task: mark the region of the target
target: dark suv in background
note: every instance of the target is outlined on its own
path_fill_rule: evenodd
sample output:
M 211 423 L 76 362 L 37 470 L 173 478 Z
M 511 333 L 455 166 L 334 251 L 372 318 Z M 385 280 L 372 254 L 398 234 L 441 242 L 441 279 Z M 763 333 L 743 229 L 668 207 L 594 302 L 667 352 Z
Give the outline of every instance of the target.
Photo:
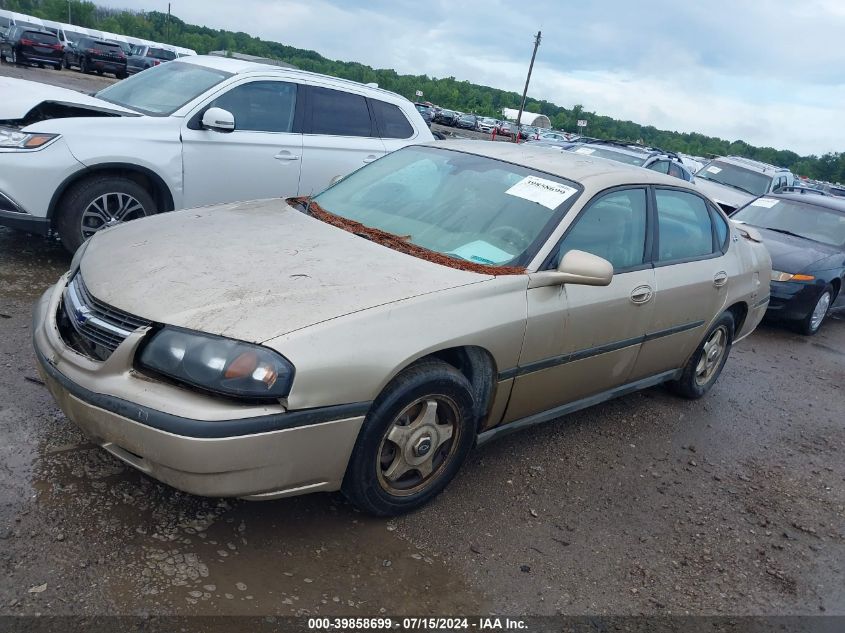
M 42 67 L 49 64 L 59 71 L 62 67 L 63 47 L 56 35 L 48 31 L 19 26 L 12 26 L 0 42 L 0 59 L 13 64 L 23 63 L 31 64 L 35 63 Z
M 131 52 L 127 61 L 129 74 L 134 74 L 151 67 L 160 65 L 160 64 L 177 58 L 176 52 L 167 49 L 141 45 L 137 45 L 132 47 Z
M 64 58 L 65 67 L 77 66 L 84 73 L 96 72 L 101 75 L 105 72 L 113 73 L 118 79 L 126 78 L 127 74 L 127 58 L 119 44 L 113 42 L 88 38 L 81 38 L 76 42 L 69 43 L 65 51 Z

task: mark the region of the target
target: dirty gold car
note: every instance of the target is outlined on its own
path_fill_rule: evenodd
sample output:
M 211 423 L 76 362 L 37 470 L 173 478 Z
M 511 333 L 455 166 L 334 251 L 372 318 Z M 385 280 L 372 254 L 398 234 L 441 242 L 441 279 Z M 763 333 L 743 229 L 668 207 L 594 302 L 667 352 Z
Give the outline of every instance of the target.
M 733 344 L 753 331 L 766 310 L 772 265 L 753 228 L 732 224 L 712 202 L 678 179 L 603 159 L 506 144 L 458 141 L 406 147 L 366 166 L 314 197 L 235 203 L 158 215 L 99 232 L 79 249 L 69 270 L 35 307 L 34 344 L 42 375 L 61 408 L 93 441 L 124 462 L 176 488 L 196 494 L 264 499 L 340 489 L 362 510 L 386 516 L 414 509 L 442 491 L 473 447 L 510 431 L 549 421 L 616 396 L 663 383 L 688 399 L 703 396 L 718 378 Z

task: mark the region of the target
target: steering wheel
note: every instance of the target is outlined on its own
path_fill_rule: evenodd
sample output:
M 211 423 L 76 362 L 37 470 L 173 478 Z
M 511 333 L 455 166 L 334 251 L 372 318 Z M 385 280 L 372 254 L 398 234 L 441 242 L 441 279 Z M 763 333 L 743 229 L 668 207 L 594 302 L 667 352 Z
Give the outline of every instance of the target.
M 519 252 L 524 251 L 531 243 L 529 237 L 521 230 L 511 225 L 501 225 L 490 231 L 490 236 L 495 237 L 505 243 L 515 248 Z

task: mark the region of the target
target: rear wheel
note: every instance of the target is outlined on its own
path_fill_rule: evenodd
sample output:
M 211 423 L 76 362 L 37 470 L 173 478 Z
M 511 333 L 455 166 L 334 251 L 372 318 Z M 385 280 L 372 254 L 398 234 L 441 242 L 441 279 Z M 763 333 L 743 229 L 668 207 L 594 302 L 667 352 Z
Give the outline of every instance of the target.
M 90 72 L 89 66 L 86 58 L 84 57 L 80 59 L 79 66 L 81 72 L 86 74 Z
M 115 74 L 116 78 L 121 80 L 126 78 L 128 76 L 127 75 L 126 71 L 122 71 Z
M 346 496 L 361 510 L 380 516 L 397 515 L 420 507 L 443 490 L 456 474 L 474 443 L 476 419 L 472 388 L 467 379 L 455 368 L 439 360 L 424 361 L 407 369 L 395 378 L 375 401 L 363 425 L 348 465 L 342 488 Z
M 63 63 L 61 62 L 58 63 L 54 65 L 54 69 L 57 71 L 61 71 L 63 67 Z
M 72 253 L 87 239 L 100 230 L 143 217 L 155 214 L 158 210 L 153 196 L 137 182 L 121 176 L 96 176 L 81 181 L 70 188 L 60 204 L 56 225 L 63 246 Z
M 10 54 L 9 62 L 13 64 L 18 64 L 18 56 L 16 50 L 13 48 L 11 51 L 11 56 Z
M 833 300 L 834 294 L 832 286 L 828 284 L 823 291 L 812 308 L 808 312 L 806 316 L 798 324 L 798 331 L 803 334 L 808 336 L 816 334 L 829 313 Z
M 96 72 L 99 76 L 102 76 L 104 73 L 104 71 L 99 69 L 97 69 Z
M 684 367 L 680 378 L 669 383 L 670 388 L 677 394 L 690 399 L 697 399 L 705 395 L 717 380 L 729 355 L 733 340 L 735 329 L 735 322 L 733 316 L 730 312 L 724 312 L 710 328 L 699 346 Z

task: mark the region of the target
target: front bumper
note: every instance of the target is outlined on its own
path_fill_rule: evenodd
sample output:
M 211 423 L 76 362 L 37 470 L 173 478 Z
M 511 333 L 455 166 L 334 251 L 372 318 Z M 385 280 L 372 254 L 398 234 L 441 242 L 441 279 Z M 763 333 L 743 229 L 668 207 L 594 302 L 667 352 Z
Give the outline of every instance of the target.
M 104 363 L 93 361 L 65 345 L 56 325 L 55 315 L 66 277 L 39 299 L 33 314 L 33 337 L 39 372 L 62 411 L 95 443 L 129 465 L 169 485 L 189 493 L 208 496 L 230 496 L 266 499 L 340 488 L 368 403 L 292 412 L 278 406 L 241 406 L 141 376 L 132 367 L 134 352 L 145 332 L 141 329 L 126 339 Z
M 48 216 L 54 194 L 70 176 L 85 168 L 71 153 L 64 138 L 59 137 L 38 150 L 24 151 L 0 148 L 0 225 L 42 235 L 46 235 L 50 227 Z
M 791 281 L 781 282 L 771 281 L 770 290 L 771 297 L 766 316 L 777 319 L 790 320 L 799 320 L 805 318 L 810 311 L 814 308 L 824 288 L 824 284 L 813 282 L 801 282 Z

